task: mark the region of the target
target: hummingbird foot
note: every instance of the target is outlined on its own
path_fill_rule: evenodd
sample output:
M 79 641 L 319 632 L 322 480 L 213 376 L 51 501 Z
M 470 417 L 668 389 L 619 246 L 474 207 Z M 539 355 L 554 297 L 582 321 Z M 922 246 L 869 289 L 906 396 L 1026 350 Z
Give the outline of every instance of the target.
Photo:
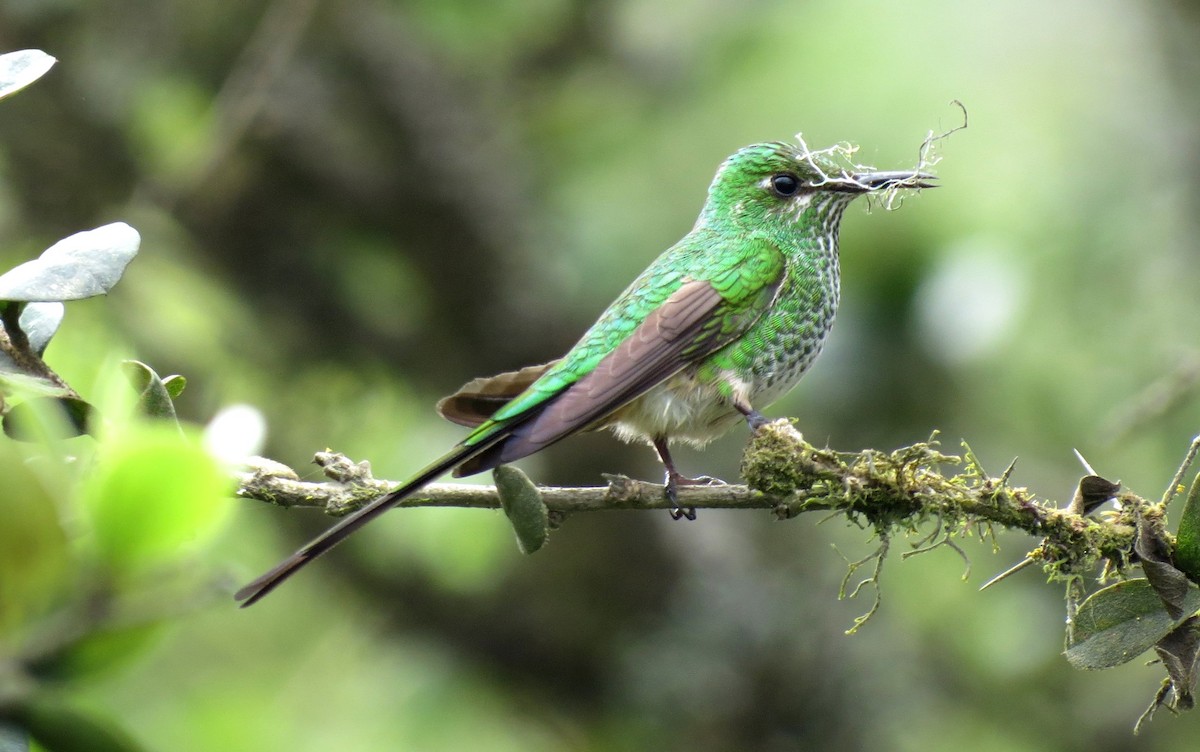
M 756 433 L 771 420 L 747 404 L 735 404 L 734 407 L 744 416 L 751 431 Z
M 654 437 L 651 442 L 658 453 L 666 471 L 664 494 L 671 505 L 670 514 L 673 520 L 687 519 L 691 521 L 696 519 L 696 511 L 694 507 L 682 507 L 678 501 L 678 490 L 680 486 L 700 486 L 725 485 L 725 481 L 707 476 L 692 478 L 685 476 L 677 470 L 669 450 L 668 441 L 665 437 Z
M 683 475 L 672 469 L 667 472 L 665 483 L 665 495 L 671 504 L 670 515 L 673 520 L 686 519 L 693 522 L 696 518 L 696 511 L 694 507 L 681 507 L 678 501 L 678 487 L 683 486 L 716 486 L 727 485 L 725 481 L 711 476 L 700 476 L 693 479 Z
M 681 519 L 686 519 L 693 522 L 696 518 L 696 509 L 693 507 L 681 507 L 678 501 L 678 488 L 680 484 L 679 479 L 688 480 L 677 473 L 668 472 L 665 483 L 665 495 L 671 506 L 669 512 L 671 519 L 677 521 Z

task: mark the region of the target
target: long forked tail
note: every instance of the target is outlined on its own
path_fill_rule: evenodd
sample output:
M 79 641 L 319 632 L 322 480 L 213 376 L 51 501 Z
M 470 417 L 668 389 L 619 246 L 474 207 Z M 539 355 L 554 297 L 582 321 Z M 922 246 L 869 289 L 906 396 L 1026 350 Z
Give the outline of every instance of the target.
M 316 538 L 305 545 L 275 567 L 239 590 L 234 596 L 243 608 L 251 605 L 269 593 L 305 565 L 328 551 L 351 534 L 430 482 L 479 452 L 491 445 L 494 441 L 485 441 L 474 446 L 458 445 L 451 451 L 428 466 L 397 488 L 348 516 Z M 503 438 L 501 433 L 496 439 Z

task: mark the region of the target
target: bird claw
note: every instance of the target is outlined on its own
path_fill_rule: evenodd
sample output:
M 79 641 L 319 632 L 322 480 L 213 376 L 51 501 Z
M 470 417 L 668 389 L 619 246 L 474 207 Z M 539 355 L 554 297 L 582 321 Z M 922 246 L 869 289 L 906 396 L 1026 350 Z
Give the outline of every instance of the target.
M 690 478 L 677 473 L 668 473 L 665 485 L 665 494 L 671 505 L 670 515 L 673 520 L 686 519 L 693 522 L 697 517 L 696 509 L 692 507 L 682 507 L 678 502 L 678 487 L 683 486 L 715 486 L 728 485 L 724 480 L 709 476 L 699 476 L 695 478 Z
M 669 511 L 671 519 L 677 521 L 683 519 L 690 521 L 694 521 L 698 518 L 695 507 L 680 507 L 673 501 L 673 507 Z
M 756 410 L 752 410 L 745 414 L 748 425 L 752 432 L 756 433 L 771 421 L 761 413 Z

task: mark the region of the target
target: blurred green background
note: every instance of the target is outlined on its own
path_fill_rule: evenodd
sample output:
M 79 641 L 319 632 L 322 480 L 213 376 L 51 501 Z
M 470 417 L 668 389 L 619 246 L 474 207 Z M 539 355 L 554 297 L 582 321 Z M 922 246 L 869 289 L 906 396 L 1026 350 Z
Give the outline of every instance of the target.
M 259 406 L 271 425 L 266 455 L 300 468 L 326 446 L 370 461 L 379 477 L 402 478 L 462 435 L 436 418 L 431 404 L 469 378 L 558 356 L 645 264 L 690 228 L 716 165 L 740 145 L 802 134 L 811 146 L 853 141 L 863 162 L 888 170 L 913 166 L 923 137 L 961 122 L 951 98 L 968 106 L 971 127 L 942 143 L 941 188 L 907 199 L 899 212 L 852 207 L 842 229 L 843 305 L 829 347 L 800 388 L 767 413 L 797 417 L 806 437 L 841 449 L 894 448 L 940 431 L 950 452 L 965 438 L 993 474 L 1019 455 L 1015 481 L 1064 501 L 1081 473 L 1074 447 L 1101 473 L 1156 498 L 1200 427 L 1200 295 L 1200 12 L 1192 2 L 727 1 L 687 2 L 277 0 L 273 2 L 1 0 L 0 51 L 40 47 L 61 60 L 46 78 L 0 106 L 0 263 L 12 267 L 73 231 L 123 219 L 143 233 L 142 252 L 109 298 L 72 304 L 46 359 L 85 394 L 108 357 L 136 357 L 190 380 L 179 409 L 198 424 L 232 402 Z M 539 554 L 522 558 L 501 513 L 439 510 L 395 512 L 248 612 L 221 596 L 185 616 L 132 664 L 62 688 L 66 702 L 115 721 L 151 750 L 653 750 L 1168 750 L 1194 746 L 1200 716 L 1160 717 L 1137 739 L 1128 734 L 1163 674 L 1138 662 L 1095 675 L 1073 671 L 1062 658 L 1063 594 L 1033 570 L 980 595 L 975 588 L 1035 545 L 1025 536 L 1001 537 L 1002 551 L 968 540 L 971 580 L 952 551 L 887 562 L 882 611 L 852 638 L 842 634 L 870 601 L 836 601 L 845 562 L 874 550 L 865 532 L 811 516 L 779 524 L 767 514 L 704 512 L 690 525 L 656 514 L 608 513 L 571 518 Z M 190 565 L 231 591 L 330 522 L 320 515 L 244 501 L 218 546 Z M 541 483 L 594 484 L 602 471 L 659 478 L 652 452 L 603 436 L 578 437 L 522 464 Z M 680 451 L 683 471 L 736 478 L 744 428 L 700 453 Z

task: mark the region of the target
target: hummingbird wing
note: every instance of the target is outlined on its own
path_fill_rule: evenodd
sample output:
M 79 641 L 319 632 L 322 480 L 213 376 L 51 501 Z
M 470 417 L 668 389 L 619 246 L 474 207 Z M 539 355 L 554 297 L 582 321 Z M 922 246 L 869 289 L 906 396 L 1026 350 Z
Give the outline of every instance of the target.
M 742 239 L 733 253 L 722 244 L 706 246 L 703 253 L 670 252 L 654 265 L 601 318 L 589 333 L 555 366 L 478 428 L 464 443 L 493 438 L 499 429 L 508 435 L 455 468 L 455 476 L 469 475 L 524 457 L 595 423 L 675 374 L 735 340 L 768 309 L 783 280 L 786 268 L 784 255 L 773 243 L 758 239 Z M 629 292 L 642 290 L 656 282 L 666 282 L 648 291 L 662 300 L 623 336 L 604 349 L 605 331 L 596 329 L 612 321 L 627 320 L 640 301 Z

